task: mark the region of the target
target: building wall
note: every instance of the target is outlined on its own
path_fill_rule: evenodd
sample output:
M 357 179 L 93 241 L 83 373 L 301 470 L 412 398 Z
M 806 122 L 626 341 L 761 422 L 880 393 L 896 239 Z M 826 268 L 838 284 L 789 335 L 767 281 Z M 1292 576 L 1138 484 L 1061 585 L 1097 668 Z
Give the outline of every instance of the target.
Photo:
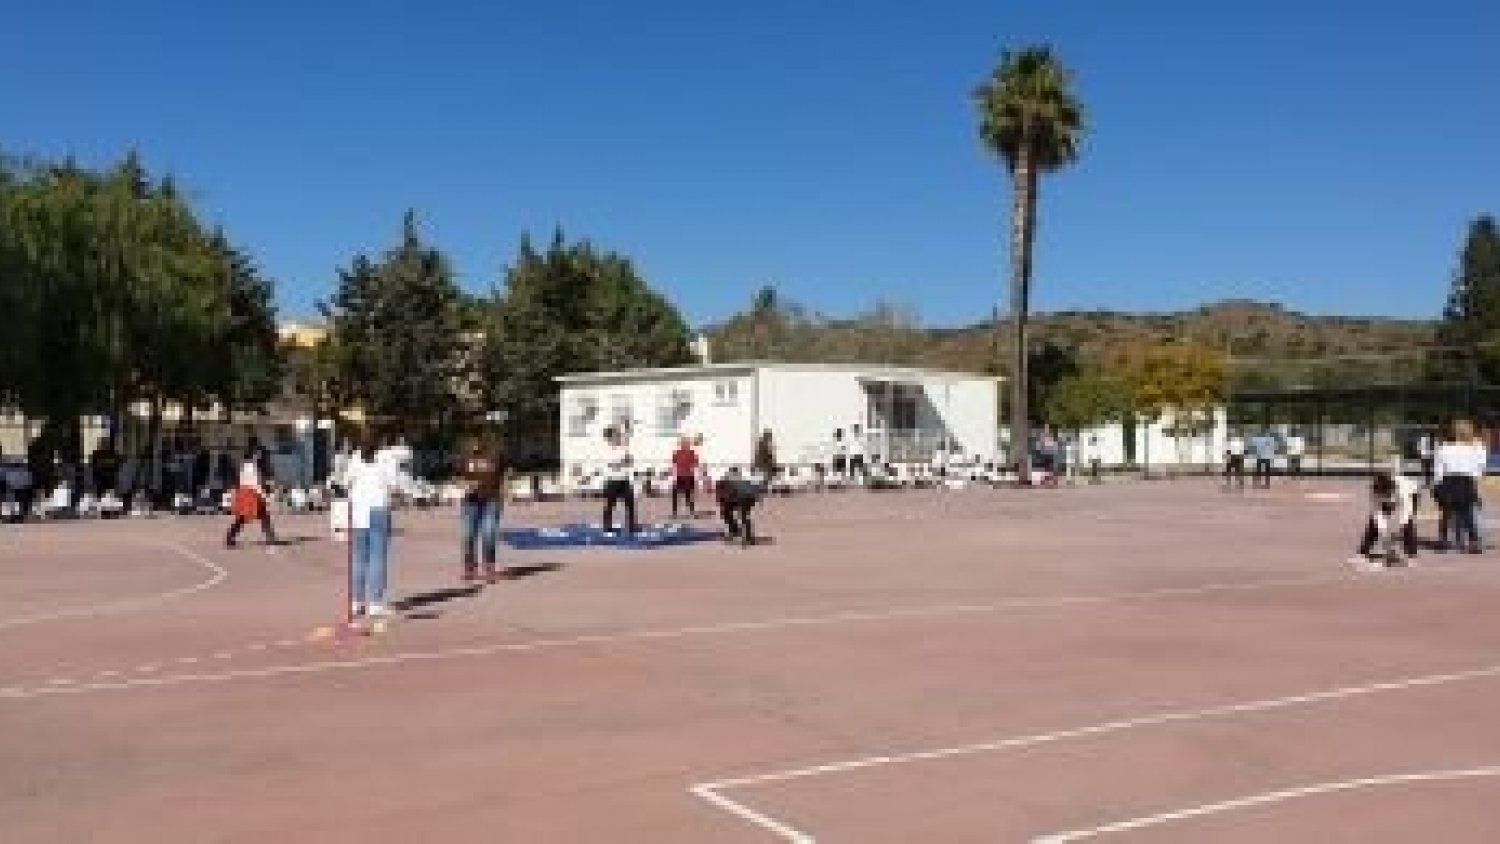
M 777 446 L 777 462 L 789 465 L 804 465 L 828 459 L 834 429 L 848 429 L 855 424 L 867 427 L 865 393 L 856 379 L 845 371 L 784 369 L 766 368 L 760 372 L 760 395 L 761 413 L 758 421 L 761 430 L 771 430 Z
M 766 366 L 741 370 L 674 376 L 651 376 L 612 382 L 566 382 L 561 390 L 560 451 L 565 477 L 602 467 L 607 452 L 601 433 L 612 417 L 615 403 L 628 404 L 635 431 L 632 446 L 641 467 L 666 467 L 680 436 L 703 436 L 700 456 L 709 467 L 746 466 L 752 458 L 755 439 L 762 430 L 772 431 L 779 463 L 803 466 L 829 458 L 833 431 L 857 424 L 870 431 L 868 392 L 860 378 L 873 370 Z M 917 425 L 935 442 L 938 431 L 956 438 L 966 452 L 990 460 L 995 453 L 997 384 L 993 379 L 960 376 L 944 377 L 913 374 L 912 380 L 921 385 L 924 395 L 917 408 Z M 687 397 L 691 408 L 670 427 L 658 425 L 659 402 L 671 407 L 671 396 Z M 591 400 L 596 408 L 592 423 L 580 426 L 575 420 L 582 400 Z M 867 446 L 872 454 L 880 451 L 881 439 L 877 431 Z
M 1165 419 L 1152 425 L 1138 424 L 1135 431 L 1135 461 L 1136 465 L 1163 466 L 1220 464 L 1227 439 L 1226 415 L 1223 410 L 1218 410 L 1212 430 L 1201 436 L 1181 438 L 1181 447 L 1167 431 L 1171 420 Z M 1086 442 L 1089 436 L 1098 436 L 1103 466 L 1121 466 L 1127 464 L 1126 433 L 1123 425 L 1113 424 L 1083 431 L 1080 442 Z
M 640 467 L 666 467 L 681 437 L 703 437 L 700 458 L 709 465 L 747 464 L 752 443 L 752 377 L 748 371 L 711 373 L 657 380 L 645 379 L 611 383 L 567 383 L 561 389 L 560 454 L 564 477 L 602 467 L 607 451 L 602 432 L 613 419 L 617 407 L 628 406 L 633 428 L 632 448 Z M 579 426 L 575 420 L 581 401 L 592 400 L 597 410 L 590 424 Z M 686 411 L 667 414 L 666 409 L 677 407 L 674 397 L 687 400 Z

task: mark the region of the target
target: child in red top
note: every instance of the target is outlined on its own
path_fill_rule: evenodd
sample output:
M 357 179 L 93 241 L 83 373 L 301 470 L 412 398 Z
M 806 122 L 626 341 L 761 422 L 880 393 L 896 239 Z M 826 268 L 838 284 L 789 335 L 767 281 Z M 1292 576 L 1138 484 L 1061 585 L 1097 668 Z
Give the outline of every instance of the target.
M 694 493 L 699 465 L 699 459 L 689 439 L 683 437 L 678 448 L 672 455 L 672 462 L 674 479 L 671 494 L 672 518 L 677 519 L 679 511 L 679 497 L 685 500 L 689 517 L 696 515 Z

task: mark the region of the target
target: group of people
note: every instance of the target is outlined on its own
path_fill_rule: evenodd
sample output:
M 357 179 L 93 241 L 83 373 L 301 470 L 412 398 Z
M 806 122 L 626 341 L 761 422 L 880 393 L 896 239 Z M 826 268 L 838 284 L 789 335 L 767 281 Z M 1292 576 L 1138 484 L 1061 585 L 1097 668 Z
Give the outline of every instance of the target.
M 1305 440 L 1297 433 L 1291 431 L 1279 440 L 1269 431 L 1263 430 L 1246 440 L 1238 431 L 1231 431 L 1225 443 L 1223 478 L 1225 488 L 1245 489 L 1247 461 L 1253 461 L 1251 487 L 1270 489 L 1273 468 L 1279 453 L 1285 456 L 1288 474 L 1295 477 L 1300 475 L 1306 450 Z
M 1371 510 L 1353 562 L 1356 566 L 1375 568 L 1407 564 L 1419 551 L 1415 520 L 1424 489 L 1430 494 L 1439 511 L 1437 550 L 1483 554 L 1483 544 L 1479 528 L 1479 511 L 1482 506 L 1480 483 L 1488 464 L 1488 448 L 1471 421 L 1459 419 L 1442 428 L 1435 448 L 1429 439 L 1418 445 L 1423 475 L 1421 484 L 1404 474 L 1400 457 L 1394 460 L 1391 467 L 1374 475 L 1370 486 Z
M 393 497 L 404 490 L 409 451 L 400 440 L 384 440 L 368 434 L 337 454 L 328 483 L 336 499 L 345 503 L 342 512 L 350 544 L 350 617 L 379 619 L 393 614 L 387 599 L 392 528 Z M 508 575 L 498 564 L 499 527 L 504 501 L 507 465 L 502 449 L 474 442 L 459 462 L 458 474 L 465 490 L 460 504 L 462 580 L 468 583 L 494 583 Z M 269 476 L 264 467 L 265 451 L 252 447 L 243 458 L 231 502 L 232 519 L 224 539 L 227 548 L 237 548 L 239 532 L 251 521 L 260 522 L 267 550 L 274 550 L 278 542 L 270 514 Z
M 756 542 L 750 514 L 779 470 L 772 432 L 764 431 L 755 444 L 752 462 L 753 480 L 743 477 L 738 468 L 732 468 L 712 485 L 720 516 L 725 525 L 726 539 L 738 542 L 747 547 Z M 603 433 L 606 443 L 604 470 L 602 528 L 607 536 L 617 536 L 614 517 L 617 506 L 624 508 L 627 534 L 639 533 L 638 509 L 632 477 L 636 462 L 631 446 L 631 426 L 623 422 L 607 427 Z M 689 517 L 696 516 L 696 491 L 709 481 L 698 452 L 703 440 L 701 436 L 694 438 L 682 437 L 671 457 L 671 511 L 673 520 L 679 518 L 683 504 Z

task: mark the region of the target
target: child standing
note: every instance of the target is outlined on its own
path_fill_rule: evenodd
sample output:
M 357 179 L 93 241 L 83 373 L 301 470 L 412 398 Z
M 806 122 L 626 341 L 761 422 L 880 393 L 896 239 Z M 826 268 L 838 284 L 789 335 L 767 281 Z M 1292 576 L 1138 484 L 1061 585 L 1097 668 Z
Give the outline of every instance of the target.
M 699 459 L 690 439 L 684 436 L 671 457 L 673 476 L 673 483 L 671 491 L 671 510 L 673 520 L 679 517 L 679 498 L 685 503 L 688 516 L 693 517 L 696 511 L 694 494 L 699 472 Z
M 387 617 L 392 614 L 385 601 L 388 579 L 388 561 L 391 530 L 391 493 L 398 481 L 388 462 L 380 459 L 373 439 L 366 441 L 350 459 L 346 469 L 346 479 L 353 535 L 351 616 Z

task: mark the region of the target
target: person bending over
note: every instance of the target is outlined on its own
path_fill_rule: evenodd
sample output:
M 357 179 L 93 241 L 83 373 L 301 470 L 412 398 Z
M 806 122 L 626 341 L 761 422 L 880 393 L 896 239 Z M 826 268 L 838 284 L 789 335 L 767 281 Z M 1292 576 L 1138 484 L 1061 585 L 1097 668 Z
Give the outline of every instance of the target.
M 1377 569 L 1382 567 L 1403 565 L 1418 552 L 1413 518 L 1418 491 L 1414 483 L 1395 470 L 1386 470 L 1374 476 L 1371 483 L 1371 510 L 1356 556 L 1352 561 L 1359 567 Z M 1377 545 L 1380 553 L 1376 555 Z
M 715 491 L 719 510 L 726 527 L 726 541 L 731 542 L 739 540 L 745 548 L 755 544 L 751 513 L 763 493 L 763 487 L 757 483 L 741 476 L 738 468 L 732 468 L 717 482 Z

